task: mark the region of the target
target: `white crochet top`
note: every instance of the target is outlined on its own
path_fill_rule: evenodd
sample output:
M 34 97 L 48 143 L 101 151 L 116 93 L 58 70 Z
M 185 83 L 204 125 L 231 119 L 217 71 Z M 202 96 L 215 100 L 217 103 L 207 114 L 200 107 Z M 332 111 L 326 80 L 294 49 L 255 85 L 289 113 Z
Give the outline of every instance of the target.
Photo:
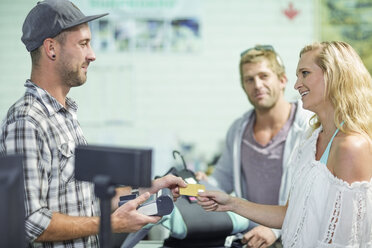
M 297 149 L 296 155 L 292 158 L 290 166 L 296 166 L 289 198 L 289 204 L 282 229 L 282 239 L 284 247 L 296 247 L 300 248 L 311 247 L 364 247 L 372 247 L 372 181 L 355 182 L 350 185 L 346 182 L 336 177 L 327 169 L 326 165 L 315 160 L 316 144 L 321 127 L 311 134 L 310 138 L 305 137 Z

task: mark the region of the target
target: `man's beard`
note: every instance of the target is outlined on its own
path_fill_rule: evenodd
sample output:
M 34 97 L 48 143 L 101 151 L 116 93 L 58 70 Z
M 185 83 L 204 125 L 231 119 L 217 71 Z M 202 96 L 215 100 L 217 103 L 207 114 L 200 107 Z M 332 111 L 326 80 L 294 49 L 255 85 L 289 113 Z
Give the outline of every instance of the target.
M 253 101 L 248 96 L 248 99 L 251 104 L 256 110 L 265 112 L 268 111 L 273 108 L 276 104 L 278 100 L 279 99 L 274 99 L 271 95 L 270 98 L 265 100 L 266 101 L 261 102 Z
M 85 74 L 76 70 L 72 71 L 66 71 L 64 75 L 63 76 L 65 83 L 69 85 L 71 87 L 77 87 L 83 85 L 86 81 L 87 78 Z
M 86 73 L 84 73 L 81 71 L 81 67 L 77 67 L 73 68 L 72 67 L 70 64 L 62 63 L 60 69 L 60 71 L 61 77 L 64 83 L 71 87 L 77 87 L 82 85 L 85 83 L 87 78 Z

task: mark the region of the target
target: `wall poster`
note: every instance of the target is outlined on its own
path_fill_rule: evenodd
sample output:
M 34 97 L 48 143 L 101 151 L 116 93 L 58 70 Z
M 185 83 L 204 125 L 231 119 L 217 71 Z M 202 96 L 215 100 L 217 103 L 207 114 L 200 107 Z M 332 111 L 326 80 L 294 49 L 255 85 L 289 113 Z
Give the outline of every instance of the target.
M 200 19 L 201 1 L 197 0 L 80 0 L 79 5 L 83 9 L 89 11 L 89 14 L 107 12 L 111 13 L 106 17 L 90 23 L 92 32 L 94 36 L 93 45 L 97 51 L 132 52 L 194 52 L 199 51 L 201 42 L 200 27 L 201 29 Z
M 372 73 L 372 1 L 368 0 L 318 0 L 320 18 L 319 22 L 320 30 L 320 39 L 329 41 L 334 40 L 345 41 L 353 46 L 361 57 L 370 73 Z

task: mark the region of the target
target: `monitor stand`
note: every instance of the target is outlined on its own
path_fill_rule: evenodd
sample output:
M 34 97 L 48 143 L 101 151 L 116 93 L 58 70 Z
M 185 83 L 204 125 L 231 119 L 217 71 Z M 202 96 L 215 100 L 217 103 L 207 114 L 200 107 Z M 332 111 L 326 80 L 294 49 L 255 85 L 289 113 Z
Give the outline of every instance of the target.
M 99 232 L 99 242 L 101 248 L 111 248 L 112 233 L 111 232 L 111 200 L 115 195 L 115 188 L 112 184 L 109 176 L 105 175 L 98 175 L 94 177 L 93 181 L 95 185 L 95 192 L 96 196 L 100 199 L 100 208 L 101 212 Z

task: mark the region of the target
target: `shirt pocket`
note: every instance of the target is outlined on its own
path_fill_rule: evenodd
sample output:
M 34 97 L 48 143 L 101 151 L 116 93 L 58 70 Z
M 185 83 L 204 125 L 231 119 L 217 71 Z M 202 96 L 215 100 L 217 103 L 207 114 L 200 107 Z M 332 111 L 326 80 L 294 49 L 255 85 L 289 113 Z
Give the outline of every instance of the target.
M 58 148 L 59 152 L 60 166 L 59 165 L 60 175 L 61 179 L 66 183 L 68 183 L 74 179 L 74 157 L 75 143 L 72 141 L 67 141 L 67 142 L 60 144 Z

